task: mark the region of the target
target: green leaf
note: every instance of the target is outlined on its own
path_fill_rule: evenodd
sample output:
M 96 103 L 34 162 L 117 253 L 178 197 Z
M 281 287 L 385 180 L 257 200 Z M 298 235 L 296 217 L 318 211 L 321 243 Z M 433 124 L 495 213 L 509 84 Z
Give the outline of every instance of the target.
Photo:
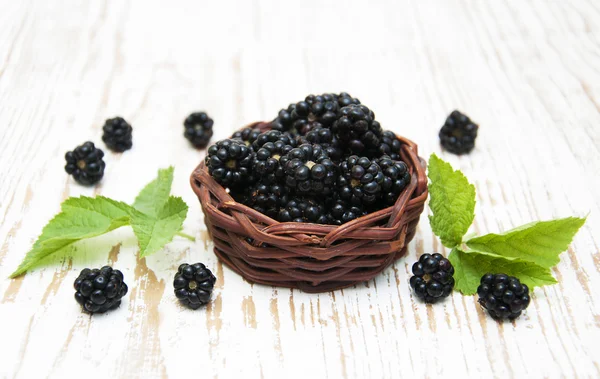
M 166 169 L 160 169 L 158 172 L 158 177 L 143 188 L 136 198 L 133 207 L 139 211 L 149 216 L 157 217 L 169 199 L 173 179 L 174 167 L 170 167 Z
M 567 217 L 566 218 L 548 221 L 534 222 L 500 234 L 493 233 L 470 239 L 465 243 L 472 249 L 511 258 L 517 258 L 535 263 L 543 267 L 550 268 L 559 263 L 559 254 L 566 250 L 577 232 L 585 224 L 586 218 Z
M 429 217 L 433 232 L 440 238 L 443 245 L 451 248 L 460 244 L 463 237 L 473 222 L 475 203 L 475 188 L 459 170 L 453 170 L 451 165 L 432 154 L 429 160 L 428 170 L 430 199 L 429 206 L 434 214 Z
M 181 229 L 187 214 L 188 208 L 185 202 L 180 197 L 169 197 L 167 202 L 155 217 L 140 212 L 136 212 L 132 214 L 131 224 L 140 246 L 140 256 L 145 257 L 163 248 L 167 243 L 171 242 L 174 237 Z
M 482 276 L 487 273 L 503 273 L 508 275 L 517 277 L 520 281 L 526 284 L 532 289 L 536 287 L 558 283 L 552 275 L 549 268 L 546 268 L 533 263 L 517 259 L 508 259 L 503 257 L 473 252 L 466 253 L 455 247 L 448 257 L 455 270 L 455 289 L 466 295 L 472 295 L 476 293 Z
M 16 271 L 11 274 L 11 278 L 17 277 L 38 264 L 42 260 L 64 248 L 82 239 L 95 237 L 129 224 L 129 214 L 132 208 L 124 203 L 115 201 L 105 197 L 99 196 L 95 198 L 85 197 L 67 199 L 61 206 L 62 211 L 51 220 L 44 228 L 41 234 Z
M 15 272 L 11 274 L 11 278 L 21 275 L 37 265 L 45 258 L 83 239 L 95 237 L 104 234 L 122 226 L 132 225 L 135 233 L 139 240 L 141 256 L 146 256 L 161 249 L 165 244 L 171 241 L 176 234 L 194 241 L 192 236 L 180 233 L 181 228 L 187 214 L 188 208 L 183 200 L 169 195 L 173 179 L 173 168 L 159 170 L 158 177 L 144 188 L 137 197 L 133 206 L 104 197 L 100 196 L 94 198 L 84 197 L 67 199 L 61 206 L 61 212 L 52 219 L 44 228 L 42 233 Z

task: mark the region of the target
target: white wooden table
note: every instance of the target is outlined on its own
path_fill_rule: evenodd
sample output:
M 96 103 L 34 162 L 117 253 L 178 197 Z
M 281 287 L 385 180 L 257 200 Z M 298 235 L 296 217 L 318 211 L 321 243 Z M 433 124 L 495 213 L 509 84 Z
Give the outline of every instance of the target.
M 345 2 L 297 1 L 213 2 L 203 1 L 0 1 L 0 378 L 137 377 L 171 377 L 360 378 L 444 376 L 497 377 L 598 377 L 600 373 L 600 249 L 600 4 L 593 0 L 447 0 Z M 422 157 L 435 152 L 462 170 L 478 189 L 474 232 L 483 233 L 508 229 L 533 220 L 590 214 L 587 222 L 553 271 L 560 284 L 536 290 L 527 313 L 514 323 L 497 324 L 480 309 L 475 298 L 455 294 L 441 305 L 427 306 L 415 300 L 408 286 L 410 266 L 422 252 L 447 253 L 431 232 L 425 211 L 408 255 L 371 282 L 345 290 L 316 295 L 247 283 L 216 260 L 188 176 L 206 153 L 192 149 L 182 135 L 182 120 L 193 110 L 206 110 L 215 119 L 216 141 L 248 122 L 273 118 L 280 109 L 310 93 L 348 91 L 374 109 L 383 126 L 419 142 Z M 160 168 L 175 165 L 174 192 L 191 206 L 184 230 L 198 238 L 195 243 L 179 239 L 148 259 L 137 259 L 136 240 L 129 228 L 78 245 L 74 258 L 58 257 L 16 281 L 7 279 L 66 197 L 100 194 L 129 202 Z M 134 126 L 134 149 L 121 155 L 106 152 L 107 175 L 96 189 L 79 186 L 63 172 L 64 152 L 87 140 L 101 144 L 101 127 L 105 119 L 120 114 Z M 72 283 L 80 269 L 109 263 L 123 271 L 131 289 L 118 311 L 91 317 L 80 312 L 73 298 Z M 172 292 L 172 276 L 180 262 L 205 262 L 219 278 L 210 306 L 194 313 L 179 306 Z M 448 113 L 458 107 L 481 125 L 476 151 L 462 158 L 441 152 L 436 134 Z

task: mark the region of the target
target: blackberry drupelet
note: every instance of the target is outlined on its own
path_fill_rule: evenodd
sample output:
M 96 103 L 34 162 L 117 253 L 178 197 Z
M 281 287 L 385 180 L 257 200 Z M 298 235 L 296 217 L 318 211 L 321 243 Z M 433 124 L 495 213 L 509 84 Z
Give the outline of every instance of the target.
M 66 162 L 65 171 L 72 176 L 79 183 L 85 185 L 91 185 L 95 184 L 101 180 L 104 174 L 105 164 L 103 160 L 104 155 L 103 151 L 95 147 L 93 143 L 88 141 L 74 149 L 73 151 L 67 152 L 65 156 Z
M 102 139 L 109 149 L 115 152 L 123 152 L 132 148 L 132 126 L 120 117 L 115 117 L 117 118 L 107 119 L 103 127 L 103 134 Z
M 343 155 L 343 151 L 337 138 L 334 133 L 330 129 L 319 126 L 311 130 L 302 136 L 298 136 L 297 139 L 299 145 L 308 143 L 309 144 L 317 144 L 323 147 L 330 159 L 331 159 L 335 162 L 339 162 Z
M 337 120 L 333 124 L 332 129 L 340 140 L 344 143 L 351 152 L 355 154 L 377 148 L 380 142 L 382 131 L 379 122 L 375 121 L 375 115 L 370 109 L 363 105 L 353 104 L 342 108 L 339 113 Z
M 251 146 L 252 144 L 258 137 L 262 132 L 259 129 L 245 128 L 240 131 L 235 132 L 230 138 L 239 140 L 245 142 L 247 146 Z
M 196 112 L 189 115 L 184 121 L 184 126 L 185 130 L 184 135 L 196 148 L 203 148 L 207 146 L 213 135 L 213 120 L 204 112 Z
M 400 154 L 401 146 L 401 142 L 393 132 L 389 131 L 384 131 L 382 134 L 379 145 L 376 149 L 372 149 L 366 154 L 371 158 L 378 158 L 384 155 L 388 156 L 392 159 L 396 161 L 401 160 Z
M 336 225 L 341 225 L 354 220 L 367 214 L 367 212 L 359 207 L 350 205 L 350 204 L 339 199 L 331 209 L 330 214 L 330 220 L 331 224 Z
M 478 302 L 484 307 L 493 318 L 499 320 L 508 319 L 512 320 L 520 316 L 523 310 L 527 308 L 530 302 L 529 289 L 526 285 L 521 283 L 517 278 L 509 276 L 505 274 L 494 274 L 488 273 L 481 278 L 480 285 L 477 290 L 479 298 Z
M 455 281 L 453 277 L 454 272 L 454 268 L 448 259 L 444 258 L 441 254 L 423 254 L 418 261 L 413 264 L 412 268 L 412 272 L 414 276 L 410 278 L 410 285 L 413 289 L 418 297 L 427 303 L 434 303 L 450 295 L 454 287 Z
M 371 161 L 369 158 L 352 155 L 340 163 L 340 174 L 338 180 L 338 194 L 341 199 L 354 206 L 361 207 L 366 205 L 370 205 L 375 203 L 381 193 L 385 177 L 380 167 L 375 161 Z
M 382 189 L 381 194 L 382 203 L 386 206 L 394 205 L 399 196 L 408 185 L 411 179 L 408 167 L 404 162 L 393 160 L 390 156 L 385 155 L 376 161 L 381 169 L 384 176 L 384 179 L 381 185 Z
M 194 310 L 199 308 L 209 302 L 216 281 L 216 277 L 212 273 L 204 264 L 200 263 L 190 265 L 185 263 L 179 266 L 178 271 L 175 275 L 173 284 L 175 295 L 179 300 L 183 304 Z
M 121 299 L 128 293 L 128 288 L 123 280 L 124 278 L 122 272 L 118 270 L 114 270 L 109 266 L 105 266 L 100 269 L 91 269 L 87 268 L 83 269 L 74 283 L 75 292 L 75 300 L 81 305 L 83 310 L 91 314 L 104 312 L 115 309 L 121 304 Z
M 317 200 L 312 198 L 302 197 L 297 197 L 291 199 L 279 212 L 277 219 L 281 222 L 303 222 L 321 224 L 328 224 L 329 220 L 326 213 L 324 205 Z
M 439 133 L 440 142 L 443 148 L 450 152 L 458 155 L 468 153 L 472 151 L 475 145 L 475 141 L 478 131 L 478 125 L 472 122 L 467 116 L 456 110 L 455 110 L 447 118 Z
M 255 154 L 251 148 L 246 146 L 244 142 L 237 140 L 227 139 L 218 142 L 210 147 L 205 162 L 210 174 L 217 182 L 226 187 L 234 187 L 240 185 L 247 186 L 255 181 L 252 165 L 255 157 Z
M 322 196 L 326 196 L 331 194 L 337 179 L 337 167 L 329 157 L 323 148 L 319 145 L 304 144 L 296 148 L 292 149 L 289 153 L 281 157 L 280 162 L 285 174 L 285 183 L 289 188 L 294 190 L 301 194 L 313 194 Z

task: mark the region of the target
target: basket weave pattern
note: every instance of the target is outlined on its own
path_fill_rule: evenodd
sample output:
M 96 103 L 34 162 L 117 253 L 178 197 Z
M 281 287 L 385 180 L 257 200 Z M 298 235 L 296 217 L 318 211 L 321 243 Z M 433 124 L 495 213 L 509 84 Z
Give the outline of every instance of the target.
M 400 196 L 394 206 L 372 213 L 340 226 L 300 223 L 281 223 L 234 200 L 209 174 L 203 161 L 191 174 L 191 185 L 199 200 L 205 216 L 205 222 L 215 245 L 214 252 L 226 265 L 249 281 L 268 285 L 298 288 L 306 292 L 320 292 L 343 288 L 372 279 L 397 259 L 406 254 L 408 244 L 413 237 L 428 194 L 424 160 L 418 157 L 418 146 L 408 139 L 397 137 L 402 143 L 401 158 L 408 165 L 412 180 Z M 268 131 L 269 123 L 259 122 L 247 126 Z

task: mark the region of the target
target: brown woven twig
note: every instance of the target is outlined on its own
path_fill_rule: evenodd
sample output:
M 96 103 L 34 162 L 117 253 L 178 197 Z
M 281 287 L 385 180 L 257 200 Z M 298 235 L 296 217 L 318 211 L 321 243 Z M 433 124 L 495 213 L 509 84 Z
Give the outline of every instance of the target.
M 203 161 L 191 174 L 191 185 L 199 200 L 205 215 L 205 222 L 215 245 L 214 252 L 225 264 L 251 282 L 302 289 L 307 292 L 322 292 L 346 287 L 372 279 L 397 259 L 405 255 L 408 243 L 412 240 L 428 194 L 424 160 L 418 157 L 418 146 L 407 138 L 397 137 L 402 143 L 401 158 L 408 165 L 412 180 L 393 206 L 365 216 L 340 226 L 300 223 L 280 223 L 234 200 L 209 174 Z M 269 123 L 259 122 L 247 126 L 264 130 L 269 128 Z

